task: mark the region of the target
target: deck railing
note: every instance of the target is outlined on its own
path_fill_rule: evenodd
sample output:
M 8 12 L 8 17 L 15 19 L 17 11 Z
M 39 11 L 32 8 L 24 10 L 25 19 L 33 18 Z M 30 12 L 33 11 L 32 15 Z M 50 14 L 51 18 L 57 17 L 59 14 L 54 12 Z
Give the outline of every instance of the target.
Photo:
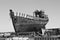
M 41 18 L 30 15 L 22 13 L 15 13 L 14 15 L 16 16 L 20 16 L 21 17 L 33 19 L 37 20 L 41 19 L 39 20 L 48 20 L 48 16 L 47 15 L 43 15 L 44 17 L 45 18 Z
M 20 37 L 14 37 L 4 38 L 0 38 L 0 40 L 60 40 L 58 37 L 24 37 L 18 36 Z

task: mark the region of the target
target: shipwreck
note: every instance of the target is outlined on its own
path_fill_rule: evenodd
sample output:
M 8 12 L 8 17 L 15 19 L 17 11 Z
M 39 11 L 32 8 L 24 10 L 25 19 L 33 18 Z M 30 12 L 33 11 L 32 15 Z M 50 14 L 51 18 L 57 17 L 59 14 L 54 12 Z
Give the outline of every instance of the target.
M 40 29 L 45 29 L 45 25 L 48 23 L 49 19 L 47 15 L 43 13 L 45 13 L 45 12 L 41 10 L 39 10 L 41 11 L 37 10 L 33 12 L 33 16 L 27 14 L 21 13 L 14 13 L 14 11 L 10 9 L 10 15 L 13 25 L 14 28 L 16 33 L 16 34 L 20 35 L 19 34 L 23 35 L 21 34 L 25 34 L 29 33 L 27 34 L 31 33 L 35 33 L 36 35 L 37 32 L 41 34 L 42 34 L 42 30 Z

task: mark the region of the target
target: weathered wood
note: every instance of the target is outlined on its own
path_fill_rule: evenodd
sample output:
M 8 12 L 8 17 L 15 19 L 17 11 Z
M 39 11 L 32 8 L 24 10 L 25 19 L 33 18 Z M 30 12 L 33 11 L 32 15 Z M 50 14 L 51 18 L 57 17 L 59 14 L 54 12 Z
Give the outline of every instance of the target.
M 29 32 L 36 31 L 41 31 L 41 28 L 45 28 L 45 26 L 49 20 L 48 17 L 45 16 L 45 18 L 41 18 L 32 16 L 27 15 L 29 16 L 25 17 L 20 16 L 21 13 L 20 12 L 19 16 L 12 16 L 14 17 L 10 19 L 14 19 L 12 20 L 14 28 L 16 33 L 19 32 L 27 32 L 31 31 Z M 10 12 L 11 15 L 10 16 L 13 14 Z M 25 14 L 24 13 L 24 15 L 25 15 Z M 29 17 L 30 17 L 30 18 L 29 19 Z M 36 28 L 36 29 L 35 30 L 35 28 Z

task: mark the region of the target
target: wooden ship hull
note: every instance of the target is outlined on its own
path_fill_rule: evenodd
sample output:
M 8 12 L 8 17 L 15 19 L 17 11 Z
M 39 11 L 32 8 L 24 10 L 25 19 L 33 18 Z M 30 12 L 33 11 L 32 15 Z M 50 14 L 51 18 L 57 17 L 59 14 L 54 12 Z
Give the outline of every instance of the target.
M 45 29 L 45 26 L 48 22 L 48 17 L 44 18 L 34 17 L 35 16 L 25 15 L 25 14 L 21 16 L 21 13 L 16 13 L 16 15 L 14 15 L 14 12 L 10 12 L 10 16 L 12 20 L 13 25 L 16 33 L 25 32 L 39 32 L 37 31 L 41 32 L 42 30 L 41 31 L 42 28 Z
M 38 29 L 43 28 L 45 29 L 45 25 L 47 24 L 47 20 L 45 21 L 40 20 L 40 21 L 32 19 L 25 18 L 21 17 L 18 17 L 17 21 L 18 20 L 16 24 L 15 22 L 15 27 L 16 31 L 25 32 L 34 31 L 35 29 L 33 28 L 36 28 L 36 30 L 40 30 Z

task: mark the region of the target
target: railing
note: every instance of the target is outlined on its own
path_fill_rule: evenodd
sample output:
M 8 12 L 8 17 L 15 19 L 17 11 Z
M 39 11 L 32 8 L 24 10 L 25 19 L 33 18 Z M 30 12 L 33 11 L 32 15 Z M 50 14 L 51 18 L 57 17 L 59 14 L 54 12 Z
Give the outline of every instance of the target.
M 35 40 L 58 40 L 58 38 L 52 37 L 41 37 L 43 38 L 39 37 L 35 37 Z
M 32 16 L 27 14 L 21 13 L 16 13 L 14 14 L 15 16 L 26 17 L 26 18 L 29 17 L 34 17 Z
M 16 16 L 20 16 L 21 17 L 33 19 L 37 20 L 41 19 L 39 20 L 48 20 L 48 16 L 47 15 L 43 15 L 44 17 L 45 18 L 41 18 L 33 16 L 27 14 L 21 13 L 17 13 L 13 14 Z
M 0 40 L 60 40 L 59 38 L 55 37 L 12 37 L 8 38 L 0 38 Z

